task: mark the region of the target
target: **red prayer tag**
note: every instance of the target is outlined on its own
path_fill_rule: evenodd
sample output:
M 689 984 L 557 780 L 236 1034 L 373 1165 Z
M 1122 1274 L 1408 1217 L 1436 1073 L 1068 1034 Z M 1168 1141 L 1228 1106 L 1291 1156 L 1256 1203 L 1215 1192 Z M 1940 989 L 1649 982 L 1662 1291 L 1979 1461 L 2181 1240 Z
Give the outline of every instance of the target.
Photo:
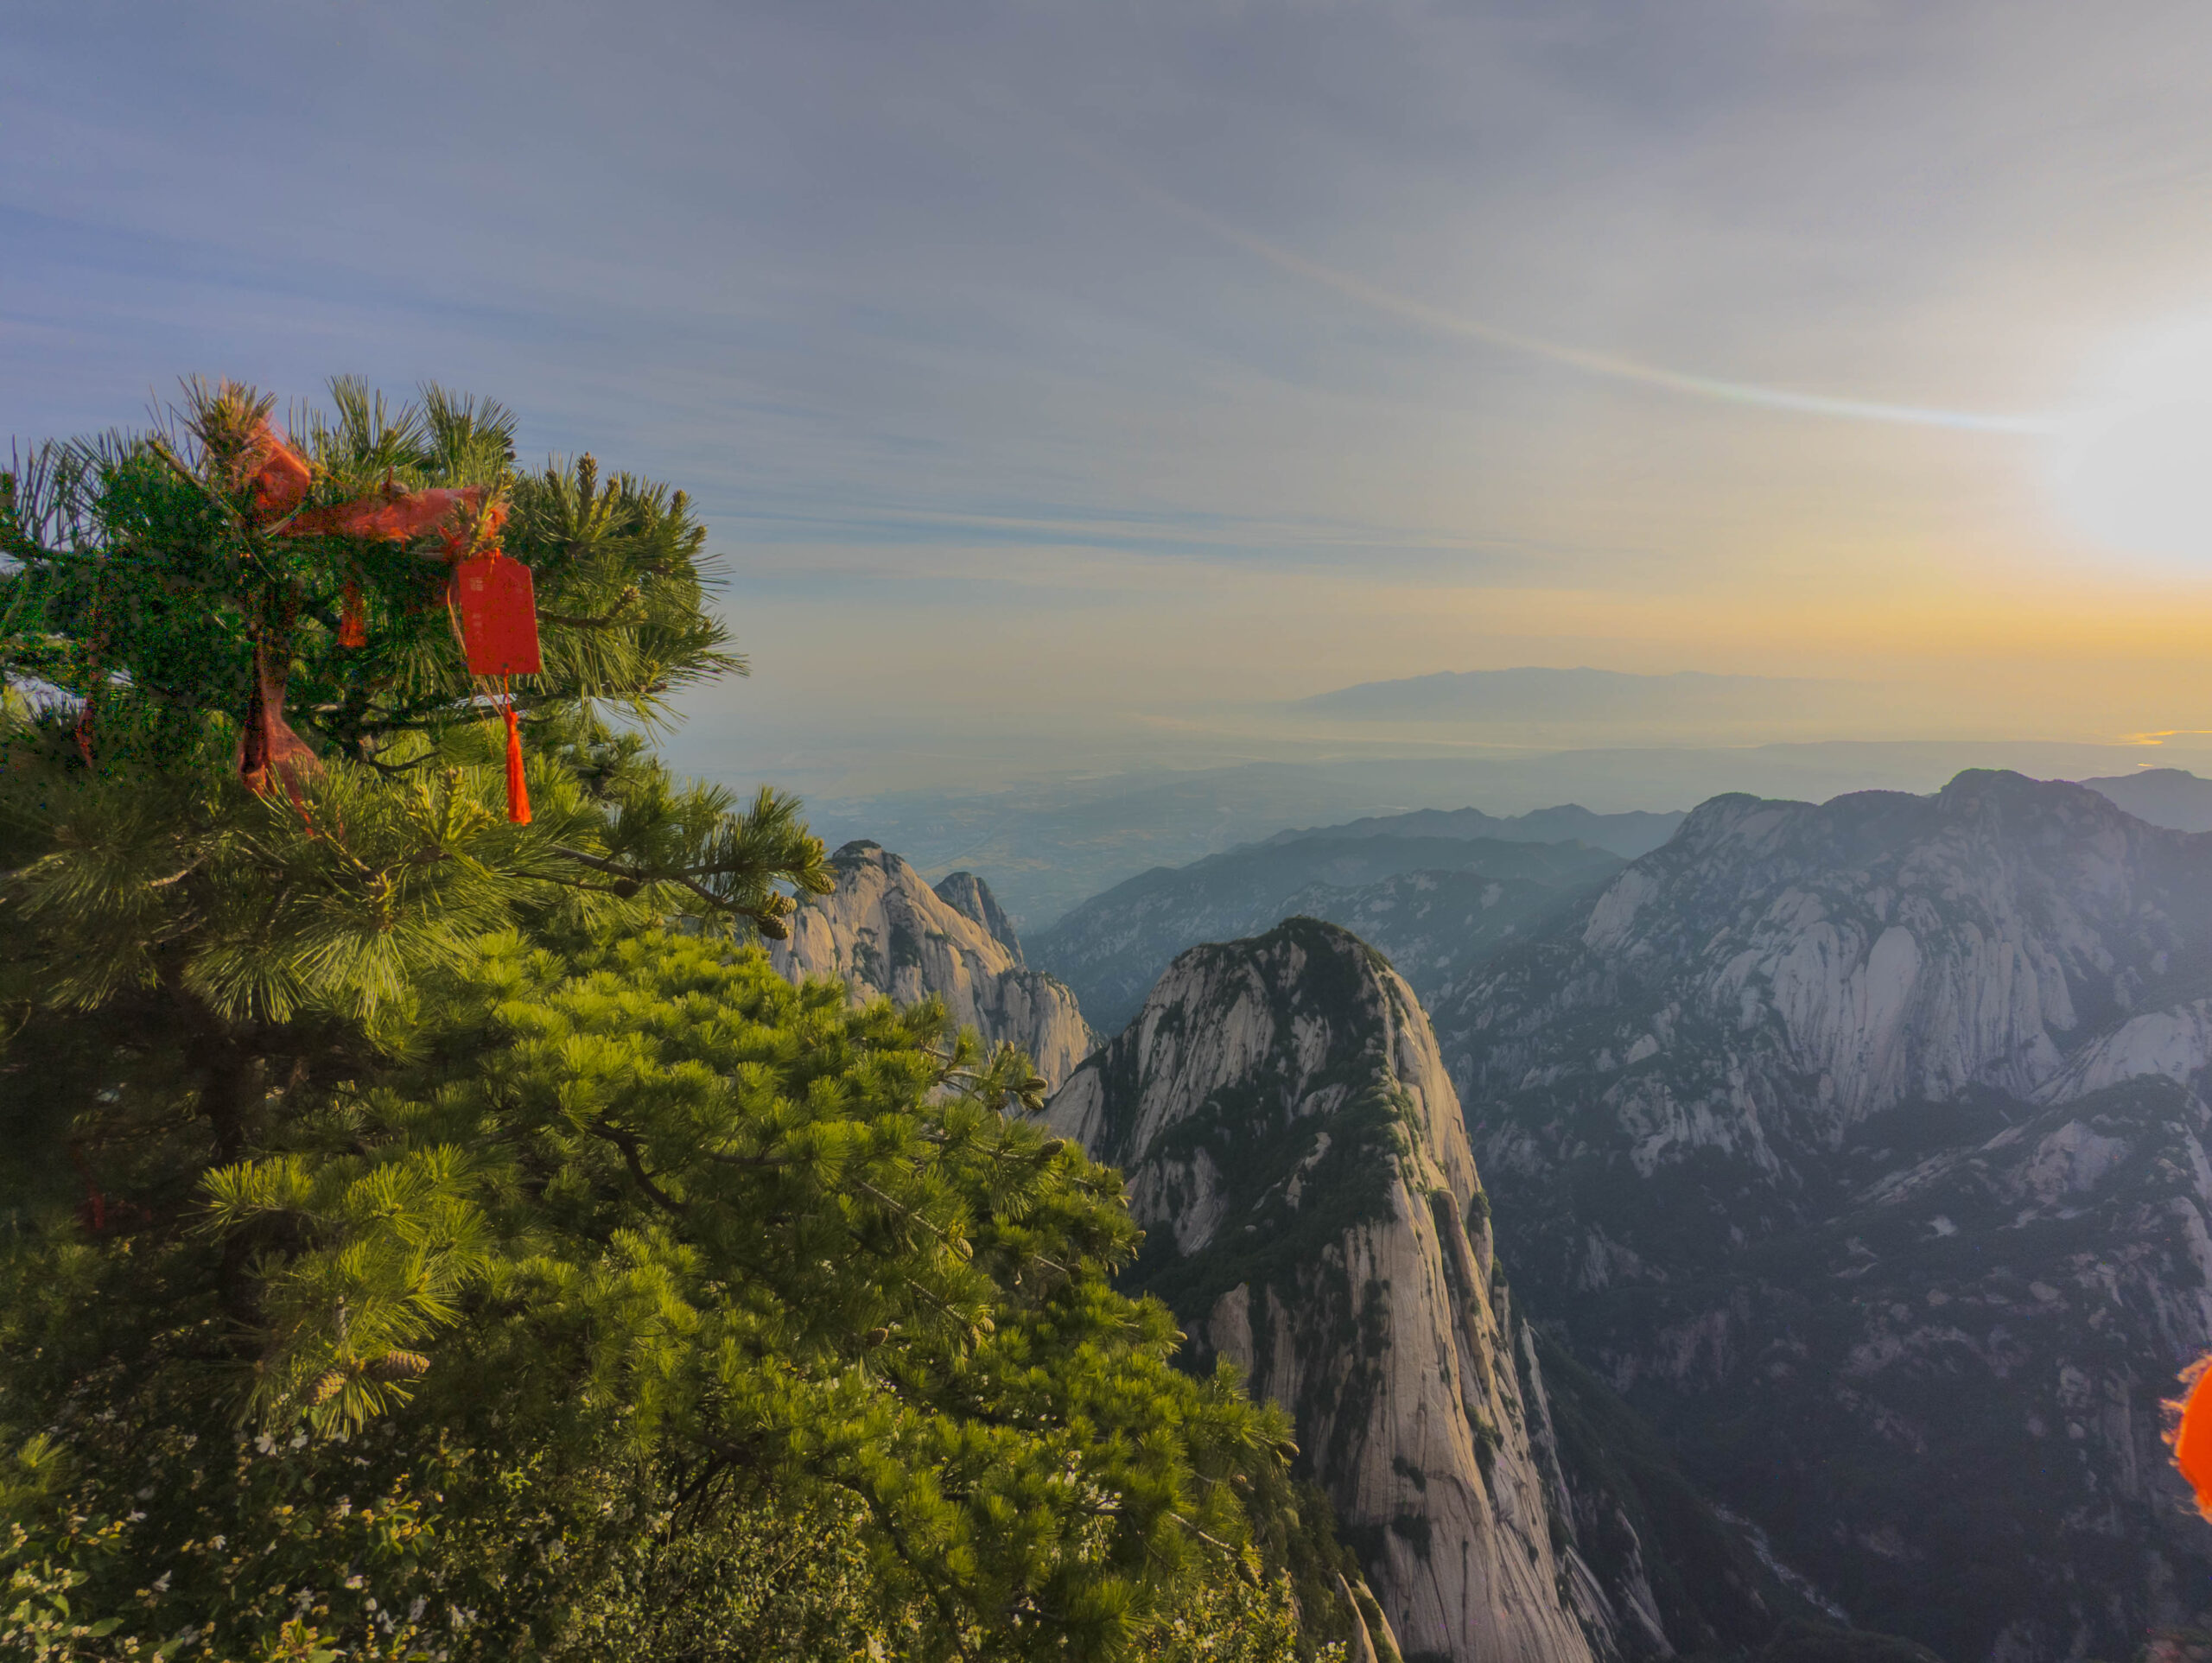
M 495 553 L 463 559 L 454 567 L 453 586 L 470 672 L 482 676 L 537 674 L 542 669 L 531 570 L 524 562 Z

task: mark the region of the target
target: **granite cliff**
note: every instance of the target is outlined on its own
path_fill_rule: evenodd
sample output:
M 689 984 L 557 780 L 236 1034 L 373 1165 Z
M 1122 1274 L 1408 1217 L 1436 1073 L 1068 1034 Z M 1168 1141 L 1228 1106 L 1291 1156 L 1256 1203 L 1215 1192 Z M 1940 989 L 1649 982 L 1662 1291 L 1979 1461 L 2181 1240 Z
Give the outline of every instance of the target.
M 933 995 L 944 999 L 957 1022 L 976 1027 L 986 1043 L 1011 1042 L 1029 1054 L 1044 1079 L 1057 1087 L 1096 1044 L 1071 991 L 1051 976 L 1027 968 L 1013 927 L 980 878 L 956 873 L 933 891 L 905 860 L 872 842 L 856 840 L 840 847 L 831 859 L 837 882 L 830 896 L 808 898 L 792 918 L 789 940 L 770 944 L 772 962 L 786 976 L 838 977 L 847 981 L 856 1001 L 886 995 L 904 1005 Z
M 1302 1469 L 1327 1492 L 1404 1655 L 1467 1663 L 1582 1663 L 1592 1658 L 1672 1656 L 1663 1595 L 1655 1590 L 1631 1517 L 1650 1496 L 1681 1500 L 1656 1458 L 1645 1494 L 1616 1473 L 1609 1488 L 1586 1457 L 1607 1442 L 1560 1454 L 1588 1419 L 1557 1428 L 1535 1339 L 1515 1312 L 1456 1097 L 1421 1005 L 1383 957 L 1339 927 L 1296 917 L 1254 940 L 1197 948 L 1178 957 L 1128 1027 L 1075 1073 L 1047 1108 L 1053 1126 L 1127 1173 L 1133 1209 L 1150 1234 L 1131 1280 L 1170 1303 L 1190 1336 L 1194 1366 L 1225 1355 L 1294 1416 Z M 1706 1541 L 1738 1580 L 1737 1602 L 1763 1638 L 1783 1613 L 1759 1591 L 1773 1584 L 1733 1539 Z M 1578 1549 L 1578 1516 L 1606 1538 L 1600 1575 Z M 1707 1512 L 1683 1527 L 1710 1539 L 1727 1536 Z M 1577 1402 L 1611 1396 L 1595 1383 Z
M 1866 792 L 1815 805 L 1723 797 L 1697 809 L 1669 843 L 1437 1000 L 1437 1024 L 1525 1296 L 1580 1357 L 1662 1427 L 1697 1484 L 1749 1514 L 1859 1621 L 1919 1638 L 1956 1662 L 2017 1663 L 2133 1652 L 2151 1627 L 2198 1615 L 2212 1545 L 2160 1456 L 2158 1402 L 2179 1368 L 2212 1344 L 2212 1194 L 2205 1089 L 2212 1050 L 2212 839 L 2150 827 L 2083 787 L 1972 771 L 1931 797 Z

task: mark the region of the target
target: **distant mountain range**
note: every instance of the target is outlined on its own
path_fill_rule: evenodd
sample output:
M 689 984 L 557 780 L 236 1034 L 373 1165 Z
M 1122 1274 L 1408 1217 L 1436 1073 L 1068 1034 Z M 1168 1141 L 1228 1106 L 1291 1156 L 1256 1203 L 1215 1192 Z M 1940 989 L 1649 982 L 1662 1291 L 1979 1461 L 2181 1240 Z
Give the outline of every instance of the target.
M 1185 866 L 1146 872 L 1086 902 L 1028 941 L 1030 957 L 1072 987 L 1089 1018 L 1109 1032 L 1131 1018 L 1171 961 L 1192 945 L 1255 936 L 1288 917 L 1303 914 L 1346 924 L 1390 956 L 1421 993 L 1429 993 L 1503 945 L 1553 907 L 1612 876 L 1624 864 L 1618 855 L 1580 843 L 1539 843 L 1497 838 L 1399 835 L 1370 829 L 1345 835 L 1329 829 L 1230 851 Z
M 2039 742 L 1930 740 L 1560 751 L 1548 753 L 1344 759 L 1037 779 L 995 790 L 935 790 L 808 803 L 811 825 L 832 847 L 854 837 L 873 838 L 899 850 L 931 879 L 961 868 L 983 875 L 1017 927 L 1033 934 L 1087 898 L 1151 867 L 1179 866 L 1297 827 L 1341 828 L 1361 818 L 1476 803 L 1503 819 L 1548 804 L 1578 803 L 1599 812 L 1679 809 L 1727 791 L 1813 802 L 1865 789 L 1931 792 L 1964 768 L 2003 767 L 2044 778 L 2136 778 L 2142 746 Z M 2162 813 L 2133 803 L 2156 823 Z M 1572 829 L 1548 834 L 1592 839 Z
M 1514 816 L 1496 817 L 1471 807 L 1455 809 L 1425 809 L 1401 814 L 1364 817 L 1340 826 L 1280 832 L 1268 841 L 1269 846 L 1304 841 L 1370 838 L 1447 840 L 1486 839 L 1527 843 L 1577 842 L 1631 860 L 1662 845 L 1687 816 L 1685 811 L 1598 814 L 1574 803 Z
M 2212 782 L 2178 768 L 2149 768 L 2128 775 L 2085 779 L 2079 783 L 2096 790 L 2133 816 L 2153 825 L 2191 832 L 2212 831 Z
M 1583 668 L 1525 668 L 1444 673 L 1357 684 L 1295 701 L 1293 708 L 1307 715 L 1349 720 L 1453 721 L 1493 723 L 1579 724 L 1594 722 L 1673 723 L 1768 721 L 1791 717 L 1836 701 L 1851 684 L 1830 681 L 1681 672 L 1665 675 L 1643 675 Z
M 1308 884 L 1268 906 L 1351 908 L 1360 933 L 1309 916 L 1175 957 L 1119 1034 L 1068 1071 L 1049 1120 L 1123 1171 L 1147 1241 L 1127 1279 L 1175 1311 L 1195 1368 L 1227 1357 L 1294 1419 L 1299 1473 L 1325 1490 L 1354 1562 L 1338 1587 L 1358 1660 L 1456 1663 L 1936 1663 L 1933 1653 L 1856 1622 L 1932 1641 L 1953 1663 L 2038 1663 L 2126 1653 L 2150 1625 L 2197 1621 L 2212 1551 L 2157 1442 L 2157 1400 L 2181 1362 L 2212 1341 L 2212 841 L 2149 828 L 2082 788 L 1982 773 L 1929 798 L 1873 792 L 1815 805 L 1722 797 L 1635 863 L 1588 846 L 1392 835 L 1296 837 L 1160 875 L 1165 904 L 1133 912 L 1139 936 L 1192 907 L 1262 897 L 1301 861 L 1368 881 Z M 985 1031 L 1050 1051 L 1056 1078 L 1089 1030 L 978 879 L 958 874 L 931 889 L 897 855 L 860 843 L 839 851 L 840 893 L 804 911 L 786 968 L 825 969 L 902 999 L 938 993 Z M 1520 884 L 1545 892 L 1510 931 L 1482 932 Z M 1387 937 L 1431 989 L 1440 1023 L 1376 945 Z M 1471 856 L 1477 870 L 1419 865 L 1444 850 Z

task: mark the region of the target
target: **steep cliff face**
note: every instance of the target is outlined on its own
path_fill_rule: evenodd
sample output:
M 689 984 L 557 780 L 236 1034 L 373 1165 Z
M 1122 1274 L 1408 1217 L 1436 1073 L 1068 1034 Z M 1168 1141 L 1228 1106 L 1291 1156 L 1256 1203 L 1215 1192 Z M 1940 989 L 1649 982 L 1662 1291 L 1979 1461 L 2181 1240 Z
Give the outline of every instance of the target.
M 1012 928 L 980 879 L 963 873 L 950 899 L 931 888 L 906 860 L 870 841 L 843 845 L 832 858 L 837 885 L 830 896 L 810 898 L 792 918 L 790 940 L 771 944 L 772 959 L 785 976 L 842 977 L 858 1000 L 887 995 L 904 1004 L 932 995 L 944 998 L 959 1023 L 974 1025 L 988 1043 L 1010 1042 L 1027 1050 L 1046 1081 L 1058 1086 L 1096 1044 L 1071 992 L 1051 976 L 1025 968 Z
M 2203 1154 L 2212 1027 L 2212 839 L 2148 827 L 2082 787 L 1969 772 L 1932 798 L 1864 793 L 1819 806 L 1721 797 L 1541 939 L 1510 952 L 1438 1000 L 1438 1023 L 1525 1294 L 1587 1360 L 1675 1439 L 1693 1479 L 1747 1511 L 1859 1621 L 1915 1635 L 1954 1660 L 2013 1663 L 2133 1650 L 2149 1623 L 2188 1615 L 2212 1565 L 2212 1532 L 2189 1514 L 2156 1444 L 2158 1396 L 2211 1338 L 2212 1171 Z
M 2212 1533 L 2188 1504 L 2160 1440 L 2161 1409 L 2179 1362 L 2212 1347 L 2212 1170 L 2204 1153 L 2212 1120 L 2202 1102 L 2164 1080 L 2139 1080 L 2039 1112 L 1990 1100 L 1954 1106 L 1944 1146 L 1901 1167 L 1860 1158 L 1851 1167 L 1872 1177 L 1832 1215 L 1750 1245 L 1724 1267 L 1568 1301 L 1576 1348 L 1675 1436 L 1688 1468 L 1773 1530 L 1792 1559 L 1861 1622 L 1906 1630 L 1952 1660 L 2126 1655 L 2152 1628 L 2200 1620 L 2212 1571 Z
M 1227 1355 L 1294 1417 L 1303 1463 L 1330 1495 L 1406 1654 L 1479 1663 L 1586 1663 L 1592 1653 L 1573 1609 L 1580 1595 L 1600 1627 L 1611 1619 L 1587 1571 L 1555 1546 L 1546 1482 L 1529 1443 L 1530 1412 L 1516 1358 L 1518 1330 L 1497 1264 L 1459 1106 L 1419 1004 L 1387 962 L 1343 930 L 1295 918 L 1256 940 L 1195 949 L 1176 960 L 1128 1030 L 1077 1071 L 1047 1111 L 1055 1126 L 1128 1174 L 1135 1212 L 1151 1232 L 1135 1277 L 1177 1310 L 1198 1355 Z

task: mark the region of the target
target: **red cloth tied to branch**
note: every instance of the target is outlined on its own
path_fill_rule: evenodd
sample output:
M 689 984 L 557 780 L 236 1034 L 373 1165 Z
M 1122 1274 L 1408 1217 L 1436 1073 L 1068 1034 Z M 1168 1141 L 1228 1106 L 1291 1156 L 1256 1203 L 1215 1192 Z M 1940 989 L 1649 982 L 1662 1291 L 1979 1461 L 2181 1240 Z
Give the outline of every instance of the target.
M 454 570 L 448 591 L 471 674 L 501 678 L 542 670 L 531 577 L 528 567 L 502 555 L 496 541 L 507 510 L 481 486 L 401 491 L 389 482 L 383 491 L 347 502 L 297 512 L 313 481 L 309 465 L 262 421 L 241 455 L 238 475 L 251 483 L 255 516 L 281 537 L 339 536 L 401 543 L 436 533 Z M 241 779 L 257 793 L 280 785 L 297 800 L 300 779 L 319 769 L 318 759 L 283 720 L 283 704 L 289 666 L 289 613 L 281 622 L 266 622 L 254 642 L 253 683 L 238 759 Z M 531 822 L 516 708 L 511 689 L 504 702 L 509 819 L 518 825 Z M 339 644 L 348 649 L 365 645 L 365 610 L 358 584 L 350 580 L 343 587 Z
M 486 491 L 481 486 L 456 488 L 433 488 L 408 492 L 386 492 L 298 514 L 276 533 L 282 536 L 340 536 L 384 541 L 409 541 L 442 529 L 448 530 L 448 547 L 462 531 L 462 524 L 470 515 L 489 523 L 482 529 L 493 535 L 505 517 L 504 505 L 485 509 Z
M 366 615 L 365 601 L 358 583 L 348 578 L 342 587 L 340 625 L 337 639 L 340 648 L 358 649 L 366 645 Z
M 375 540 L 407 541 L 445 527 L 450 543 L 469 533 L 471 519 L 489 521 L 483 530 L 494 536 L 505 514 L 502 504 L 484 509 L 486 492 L 480 486 L 401 492 L 389 485 L 382 492 L 300 513 L 274 532 L 279 536 L 347 536 Z M 312 482 L 311 465 L 264 422 L 256 424 L 239 458 L 238 474 L 251 484 L 255 516 L 265 524 L 292 513 L 305 499 Z
M 279 786 L 296 797 L 301 779 L 320 771 L 320 759 L 284 720 L 283 708 L 289 668 L 288 647 L 272 647 L 266 636 L 255 642 L 253 672 L 247 718 L 238 748 L 238 767 L 242 782 L 258 795 Z
M 254 514 L 264 522 L 283 517 L 304 501 L 311 483 L 311 466 L 263 421 L 256 424 L 242 455 L 240 472 L 251 480 Z

